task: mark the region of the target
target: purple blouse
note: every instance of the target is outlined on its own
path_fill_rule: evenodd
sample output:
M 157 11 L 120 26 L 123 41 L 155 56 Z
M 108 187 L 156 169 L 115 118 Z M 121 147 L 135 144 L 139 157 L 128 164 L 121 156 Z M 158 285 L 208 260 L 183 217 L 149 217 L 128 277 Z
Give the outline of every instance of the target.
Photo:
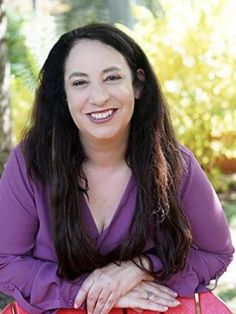
M 49 194 L 49 189 L 31 180 L 27 174 L 25 162 L 19 146 L 12 151 L 0 182 L 0 291 L 15 298 L 23 308 L 31 314 L 48 313 L 54 313 L 56 309 L 73 307 L 74 299 L 83 281 L 88 274 L 83 275 L 73 281 L 64 280 L 57 276 L 57 259 L 51 233 Z M 191 152 L 182 146 L 181 151 L 186 163 L 186 170 L 183 177 L 183 183 L 179 191 L 183 207 L 191 225 L 193 244 L 188 254 L 185 268 L 174 275 L 167 284 L 181 296 L 192 296 L 195 291 L 203 291 L 212 279 L 218 279 L 226 269 L 232 259 L 233 249 L 228 226 L 223 210 L 215 193 L 206 176 Z M 82 200 L 81 208 L 84 222 L 88 232 L 100 253 L 106 254 L 124 240 L 127 236 L 134 214 L 137 189 L 133 175 L 129 181 L 115 213 L 110 224 L 106 229 L 99 233 L 86 201 Z M 144 250 L 152 262 L 155 271 L 162 269 L 162 264 L 158 257 L 147 252 L 154 247 L 154 241 L 150 238 Z

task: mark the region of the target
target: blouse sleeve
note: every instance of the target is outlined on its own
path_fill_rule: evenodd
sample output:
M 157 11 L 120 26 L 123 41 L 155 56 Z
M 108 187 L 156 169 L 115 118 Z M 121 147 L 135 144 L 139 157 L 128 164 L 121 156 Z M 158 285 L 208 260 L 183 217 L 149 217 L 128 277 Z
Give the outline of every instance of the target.
M 186 163 L 186 170 L 185 179 L 182 187 L 181 196 L 182 206 L 190 223 L 193 241 L 192 246 L 188 254 L 185 268 L 172 276 L 172 277 L 166 284 L 181 296 L 191 297 L 197 291 L 201 291 L 205 290 L 210 281 L 214 279 L 217 283 L 218 278 L 225 272 L 232 259 L 234 250 L 232 243 L 228 224 L 223 210 L 219 200 L 214 190 L 196 159 L 189 151 L 184 148 L 183 152 Z M 154 270 L 160 270 L 160 261 L 155 255 L 149 255 L 153 264 Z
M 33 253 L 39 224 L 36 208 L 34 192 L 30 180 L 27 176 L 24 161 L 17 156 L 16 150 L 13 150 L 0 181 L 0 283 L 0 291 L 11 296 L 19 302 L 25 310 L 32 314 L 47 313 L 53 313 L 56 309 L 73 307 L 74 298 L 86 276 L 82 276 L 72 282 L 62 279 L 57 276 L 57 263 L 50 260 L 36 259 Z

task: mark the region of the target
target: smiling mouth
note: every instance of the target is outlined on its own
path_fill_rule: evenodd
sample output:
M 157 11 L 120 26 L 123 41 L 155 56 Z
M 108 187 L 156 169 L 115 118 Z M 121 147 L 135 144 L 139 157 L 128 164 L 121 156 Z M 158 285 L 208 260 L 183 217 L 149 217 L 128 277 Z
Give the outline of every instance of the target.
M 100 112 L 96 112 L 90 113 L 88 115 L 91 120 L 99 122 L 99 121 L 103 122 L 101 121 L 106 121 L 113 116 L 114 112 L 118 109 L 111 109 L 104 111 Z

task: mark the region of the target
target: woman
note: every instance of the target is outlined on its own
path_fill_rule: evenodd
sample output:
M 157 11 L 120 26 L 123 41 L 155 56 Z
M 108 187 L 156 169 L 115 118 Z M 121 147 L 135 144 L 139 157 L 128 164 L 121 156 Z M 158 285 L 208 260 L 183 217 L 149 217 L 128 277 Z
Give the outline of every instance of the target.
M 155 310 L 164 312 L 170 307 L 178 306 L 177 296 L 193 296 L 194 292 L 205 290 L 211 279 L 217 280 L 226 269 L 232 258 L 233 250 L 228 227 L 223 210 L 215 193 L 192 153 L 177 142 L 170 121 L 167 108 L 153 71 L 143 51 L 133 40 L 117 28 L 101 24 L 91 24 L 64 34 L 52 48 L 42 69 L 34 106 L 31 125 L 20 144 L 13 150 L 1 179 L 0 192 L 0 290 L 14 297 L 24 309 L 31 313 L 53 313 L 59 308 L 65 308 L 86 306 L 89 314 L 106 314 L 114 307 L 126 307 Z

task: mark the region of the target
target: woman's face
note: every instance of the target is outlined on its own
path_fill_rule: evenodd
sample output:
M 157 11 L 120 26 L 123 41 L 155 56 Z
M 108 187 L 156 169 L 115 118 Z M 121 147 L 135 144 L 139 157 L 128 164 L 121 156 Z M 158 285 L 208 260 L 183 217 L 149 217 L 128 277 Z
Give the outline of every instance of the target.
M 131 71 L 124 57 L 115 49 L 96 40 L 92 40 L 82 39 L 71 50 L 65 64 L 65 72 L 64 77 L 66 97 L 71 115 L 80 132 L 80 137 L 84 143 L 89 140 L 101 140 L 114 139 L 122 137 L 126 138 L 128 134 L 130 121 L 133 114 L 135 99 L 139 97 L 139 92 L 133 86 Z

